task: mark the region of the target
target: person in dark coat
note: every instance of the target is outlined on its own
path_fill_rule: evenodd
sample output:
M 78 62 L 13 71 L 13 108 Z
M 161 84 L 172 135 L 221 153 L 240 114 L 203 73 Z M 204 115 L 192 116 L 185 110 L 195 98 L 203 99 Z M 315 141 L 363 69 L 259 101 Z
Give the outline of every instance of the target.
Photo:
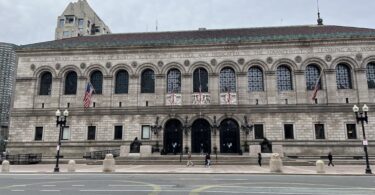
M 330 165 L 334 166 L 333 161 L 332 163 L 333 157 L 331 153 L 332 152 L 329 152 L 328 157 L 329 162 L 328 165 L 329 167 Z
M 259 166 L 262 166 L 262 158 L 261 153 L 258 153 L 258 162 Z
M 205 157 L 205 165 L 206 167 L 210 167 L 211 163 L 211 160 L 210 155 L 208 152 Z

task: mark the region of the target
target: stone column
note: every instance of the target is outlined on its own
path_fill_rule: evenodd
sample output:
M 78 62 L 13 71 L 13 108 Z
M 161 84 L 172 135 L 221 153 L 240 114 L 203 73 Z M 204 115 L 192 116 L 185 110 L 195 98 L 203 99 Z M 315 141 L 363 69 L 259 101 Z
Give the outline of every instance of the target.
M 266 71 L 265 76 L 265 80 L 267 81 L 266 92 L 267 92 L 268 104 L 277 104 L 277 78 L 275 73 L 277 72 L 273 71 Z
M 209 75 L 209 91 L 211 98 L 211 105 L 219 105 L 220 103 L 220 94 L 219 81 L 219 77 L 217 73 L 212 73 L 210 74 Z
M 190 105 L 192 104 L 192 100 L 191 97 L 193 92 L 192 81 L 192 74 L 187 73 L 182 75 L 182 84 L 181 88 L 182 98 L 182 105 Z
M 134 75 L 130 75 L 129 83 L 128 94 L 137 94 L 137 96 L 139 96 L 140 88 L 140 84 L 139 79 L 140 79 L 139 75 L 132 74 Z M 134 95 L 133 98 L 128 98 L 128 103 L 126 103 L 126 105 L 133 106 L 137 106 L 138 104 L 138 98 L 134 98 Z
M 328 99 L 327 98 L 327 103 L 338 103 L 337 98 L 337 89 L 336 78 L 336 74 L 335 69 L 327 69 L 323 71 L 325 71 L 326 81 L 325 83 L 327 92 L 326 95 Z
M 369 102 L 368 84 L 367 81 L 366 69 L 365 68 L 361 68 L 359 69 L 355 69 L 354 74 L 355 72 L 355 77 L 356 79 L 353 78 L 353 85 L 356 80 L 356 85 L 352 87 L 357 88 L 357 96 L 356 96 L 360 103 L 364 103 Z
M 166 79 L 165 75 L 161 74 L 157 74 L 159 75 L 155 75 L 155 101 L 154 99 L 155 103 L 154 104 L 158 106 L 162 106 L 165 105 L 166 95 Z
M 301 104 L 308 103 L 307 101 L 306 103 L 306 82 L 305 75 L 303 70 L 297 70 L 293 72 L 295 73 L 295 74 L 296 94 L 296 102 L 297 104 Z
M 236 89 L 237 95 L 237 103 L 240 104 L 247 104 L 249 103 L 248 86 L 247 77 L 247 73 L 245 72 L 238 72 L 237 75 L 237 91 Z

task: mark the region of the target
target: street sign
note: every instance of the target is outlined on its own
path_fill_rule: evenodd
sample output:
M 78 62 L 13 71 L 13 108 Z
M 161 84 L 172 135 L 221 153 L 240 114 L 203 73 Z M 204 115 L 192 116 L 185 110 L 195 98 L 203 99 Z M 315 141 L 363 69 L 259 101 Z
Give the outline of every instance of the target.
M 367 140 L 363 140 L 363 145 L 366 146 L 368 145 L 368 141 Z

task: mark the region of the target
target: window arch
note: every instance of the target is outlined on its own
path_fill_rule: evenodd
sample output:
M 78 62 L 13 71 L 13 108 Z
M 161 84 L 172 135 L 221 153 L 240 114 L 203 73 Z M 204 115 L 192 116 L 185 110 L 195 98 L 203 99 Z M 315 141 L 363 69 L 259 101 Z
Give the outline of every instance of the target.
M 65 87 L 64 94 L 67 95 L 75 95 L 77 90 L 77 73 L 73 71 L 71 71 L 66 75 L 65 80 Z
M 155 89 L 155 78 L 154 71 L 150 69 L 147 69 L 143 71 L 141 75 L 141 93 L 154 93 Z
M 226 67 L 220 71 L 220 92 L 236 92 L 236 79 L 235 72 L 232 68 Z
M 293 90 L 292 78 L 292 74 L 290 69 L 286 65 L 282 65 L 277 68 L 277 81 L 278 91 L 282 91 Z
M 315 86 L 316 84 L 318 89 L 322 89 L 321 82 L 321 72 L 320 68 L 316 65 L 315 64 L 311 64 L 307 66 L 305 72 L 306 84 L 307 90 L 314 90 L 315 88 Z M 318 80 L 319 78 L 319 82 Z
M 96 94 L 102 94 L 103 78 L 103 74 L 99 71 L 95 71 L 91 74 L 90 79 L 90 81 L 95 91 L 93 92 Z
M 351 75 L 351 71 L 349 67 L 345 64 L 338 64 L 336 67 L 336 77 L 337 89 L 351 89 L 352 87 Z
M 45 72 L 41 75 L 40 80 L 40 86 L 39 95 L 51 95 L 52 83 L 52 74 L 49 72 Z
M 172 69 L 168 71 L 167 76 L 167 93 L 181 93 L 181 72 L 177 69 Z
M 196 69 L 195 69 L 193 73 L 193 92 L 208 92 L 208 74 L 207 70 L 201 67 Z
M 129 75 L 127 71 L 125 70 L 121 70 L 116 73 L 115 84 L 115 94 L 124 94 L 128 93 L 129 77 Z
M 248 87 L 249 91 L 264 91 L 264 87 L 263 72 L 261 68 L 254 66 L 256 67 L 253 67 L 249 68 L 248 73 Z
M 366 70 L 367 78 L 368 88 L 372 89 L 375 88 L 375 63 L 373 62 L 372 62 L 367 65 L 367 72 Z

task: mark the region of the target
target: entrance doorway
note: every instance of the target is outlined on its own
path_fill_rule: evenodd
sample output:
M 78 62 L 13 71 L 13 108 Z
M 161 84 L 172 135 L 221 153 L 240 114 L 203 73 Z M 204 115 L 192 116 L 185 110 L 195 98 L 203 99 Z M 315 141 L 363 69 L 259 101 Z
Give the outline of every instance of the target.
M 192 142 L 191 145 L 192 149 L 192 153 L 211 153 L 211 129 L 210 125 L 208 121 L 204 119 L 199 119 L 195 120 L 192 126 L 192 131 L 191 138 Z
M 171 119 L 166 123 L 164 131 L 164 149 L 165 153 L 169 153 L 176 154 L 182 152 L 182 147 L 183 145 L 182 140 L 183 142 L 182 129 L 182 125 L 180 121 L 176 119 Z
M 226 119 L 221 122 L 220 127 L 220 152 L 223 153 L 239 153 L 240 148 L 240 144 L 239 127 L 237 123 L 237 122 L 232 119 Z

